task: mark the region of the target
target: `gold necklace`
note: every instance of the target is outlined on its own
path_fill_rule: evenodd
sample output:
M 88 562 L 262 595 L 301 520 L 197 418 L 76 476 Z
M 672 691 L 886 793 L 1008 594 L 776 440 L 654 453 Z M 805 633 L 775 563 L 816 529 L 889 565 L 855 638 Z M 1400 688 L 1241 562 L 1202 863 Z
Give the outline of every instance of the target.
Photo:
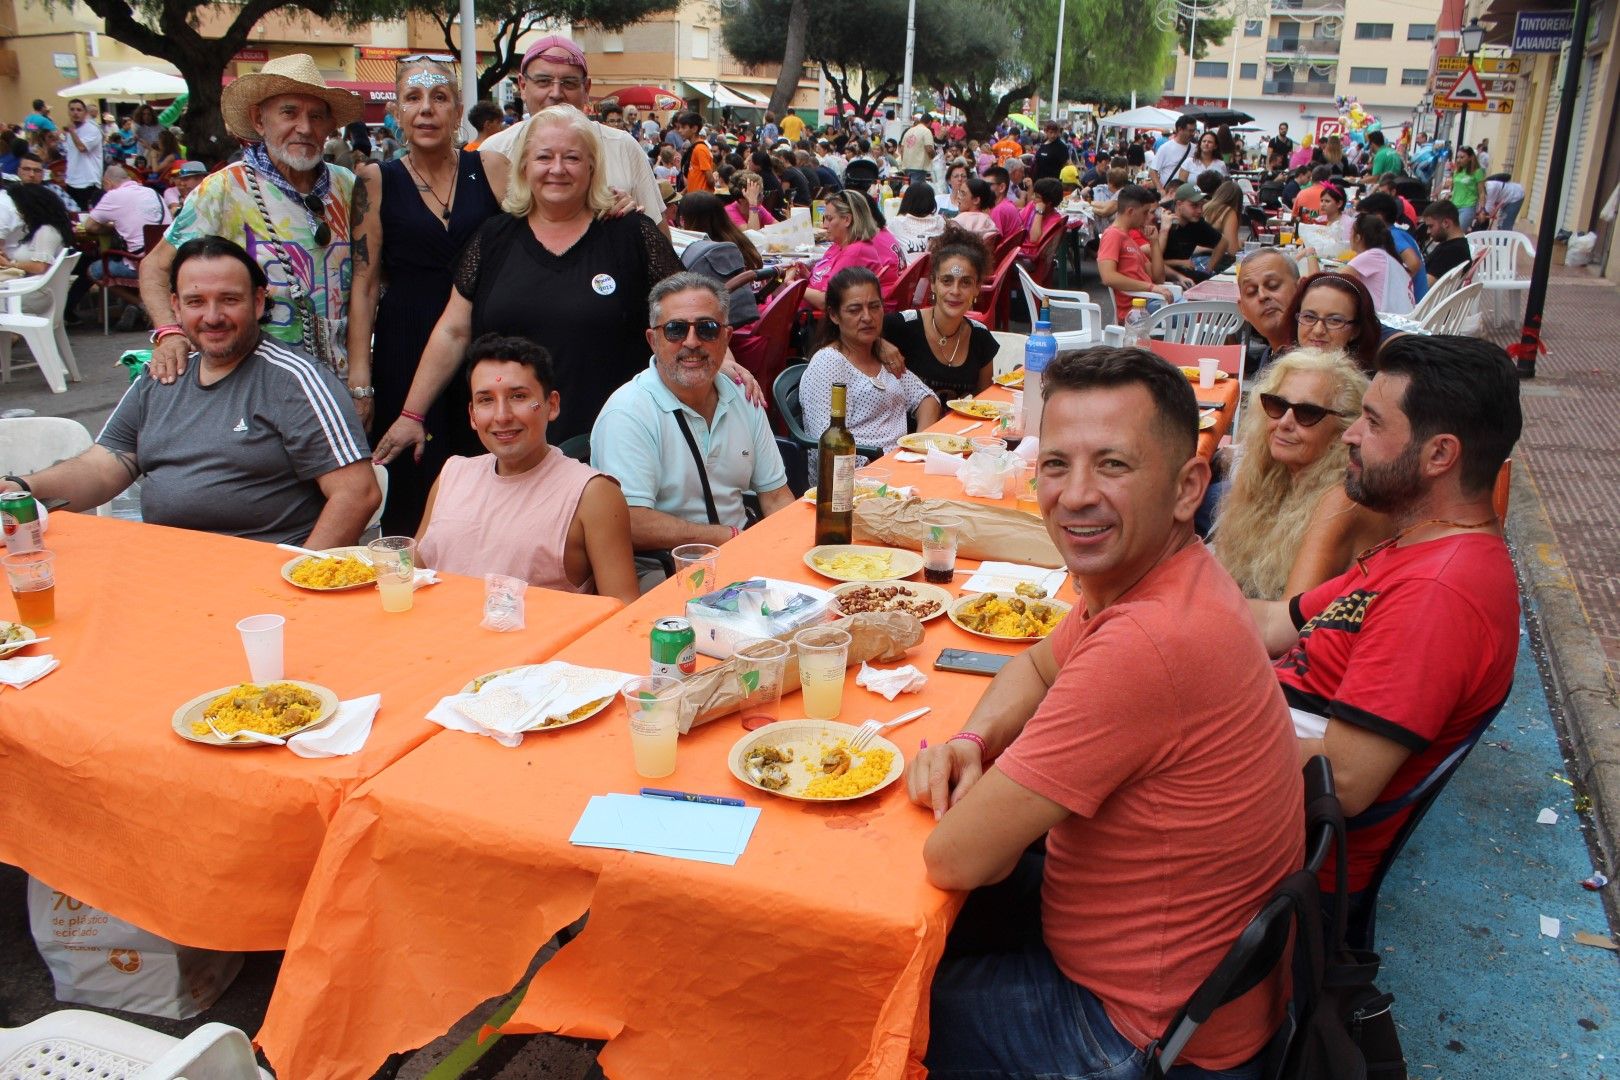
M 1364 576 L 1368 574 L 1366 562 L 1379 553 L 1395 545 L 1407 535 L 1419 529 L 1432 525 L 1440 525 L 1453 528 L 1470 530 L 1488 527 L 1494 525 L 1497 519 L 1493 517 L 1477 523 L 1465 523 L 1437 518 L 1423 521 L 1399 530 L 1393 535 L 1355 555 L 1354 560 Z

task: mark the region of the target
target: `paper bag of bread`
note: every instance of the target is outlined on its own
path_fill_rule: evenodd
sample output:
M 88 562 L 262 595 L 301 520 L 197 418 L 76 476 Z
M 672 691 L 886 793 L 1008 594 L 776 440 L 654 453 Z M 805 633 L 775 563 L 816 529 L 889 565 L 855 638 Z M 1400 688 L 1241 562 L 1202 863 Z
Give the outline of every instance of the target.
M 900 611 L 857 614 L 817 624 L 818 627 L 833 626 L 846 630 L 851 636 L 846 665 L 855 667 L 866 661 L 892 662 L 901 659 L 908 649 L 920 643 L 923 637 L 922 623 L 914 616 Z M 685 679 L 679 728 L 683 735 L 695 727 L 735 712 L 740 708 L 745 695 L 735 675 L 734 661 L 725 661 Z M 797 651 L 790 648 L 784 674 L 784 694 L 798 685 Z M 791 643 L 793 633 L 779 635 L 779 640 Z
M 869 499 L 854 505 L 854 541 L 921 550 L 922 517 L 946 512 L 963 522 L 958 532 L 958 555 L 966 559 L 1003 561 L 1054 568 L 1065 565 L 1040 518 L 1018 510 L 956 500 L 915 497 L 898 501 Z

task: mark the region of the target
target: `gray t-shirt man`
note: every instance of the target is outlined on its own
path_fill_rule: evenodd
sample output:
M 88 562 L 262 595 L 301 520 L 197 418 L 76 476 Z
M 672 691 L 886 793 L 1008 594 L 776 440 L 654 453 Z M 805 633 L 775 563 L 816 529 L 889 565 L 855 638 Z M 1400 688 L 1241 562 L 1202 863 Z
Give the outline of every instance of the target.
M 257 347 L 227 376 L 208 386 L 199 385 L 200 357 L 192 352 L 185 375 L 168 386 L 144 376 L 130 386 L 96 440 L 111 451 L 135 454 L 143 478 L 141 497 L 145 522 L 279 543 L 303 543 L 326 505 L 317 478 L 370 456 L 365 434 L 348 394 L 330 370 L 301 351 L 264 336 Z

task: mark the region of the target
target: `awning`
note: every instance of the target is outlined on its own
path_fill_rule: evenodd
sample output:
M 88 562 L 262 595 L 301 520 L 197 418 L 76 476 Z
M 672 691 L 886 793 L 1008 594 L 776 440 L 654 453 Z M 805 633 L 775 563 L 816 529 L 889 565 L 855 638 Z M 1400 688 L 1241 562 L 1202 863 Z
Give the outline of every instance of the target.
M 394 81 L 378 81 L 374 80 L 354 81 L 329 80 L 329 85 L 353 91 L 360 96 L 363 102 L 384 104 L 396 100 L 396 90 Z
M 716 105 L 737 108 L 762 109 L 768 107 L 768 98 L 737 90 L 722 83 L 715 82 L 707 83 L 695 82 L 688 80 L 687 84 L 696 94 L 712 100 Z

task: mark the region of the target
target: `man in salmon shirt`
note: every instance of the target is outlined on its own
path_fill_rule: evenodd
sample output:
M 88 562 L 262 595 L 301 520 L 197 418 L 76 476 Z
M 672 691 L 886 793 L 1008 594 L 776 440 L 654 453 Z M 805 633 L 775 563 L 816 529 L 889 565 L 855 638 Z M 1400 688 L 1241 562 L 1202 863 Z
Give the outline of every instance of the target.
M 1299 751 L 1270 664 L 1240 591 L 1194 534 L 1193 518 L 1209 481 L 1209 466 L 1196 455 L 1197 404 L 1180 370 L 1145 350 L 1098 347 L 1059 355 L 1044 375 L 1036 494 L 1048 531 L 1078 587 L 1080 601 L 1052 634 L 1003 666 L 958 735 L 918 753 L 908 774 L 909 795 L 939 819 L 923 850 L 929 880 L 939 888 L 971 890 L 934 977 L 927 1066 L 932 1080 L 990 1076 L 1140 1076 L 1147 1046 L 1217 963 L 1278 884 L 1304 862 Z M 1177 1075 L 1257 1076 L 1257 1059 L 1284 1019 L 1287 980 L 1280 970 L 1213 1015 L 1181 1053 Z M 1028 850 L 1044 836 L 1044 854 Z

